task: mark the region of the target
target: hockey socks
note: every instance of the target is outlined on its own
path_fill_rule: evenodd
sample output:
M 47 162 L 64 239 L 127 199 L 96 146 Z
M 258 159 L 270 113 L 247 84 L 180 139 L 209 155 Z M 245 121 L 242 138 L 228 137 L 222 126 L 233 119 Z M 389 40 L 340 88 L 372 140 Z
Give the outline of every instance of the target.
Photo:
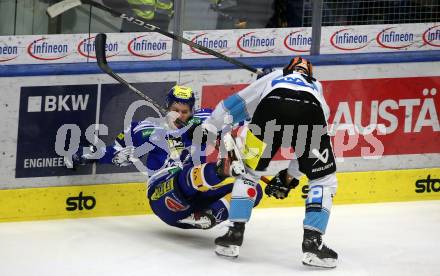
M 251 216 L 252 210 L 257 199 L 258 191 L 258 184 L 252 180 L 245 177 L 241 177 L 236 179 L 232 192 L 232 196 L 230 204 L 230 215 L 229 219 L 234 222 L 248 222 Z

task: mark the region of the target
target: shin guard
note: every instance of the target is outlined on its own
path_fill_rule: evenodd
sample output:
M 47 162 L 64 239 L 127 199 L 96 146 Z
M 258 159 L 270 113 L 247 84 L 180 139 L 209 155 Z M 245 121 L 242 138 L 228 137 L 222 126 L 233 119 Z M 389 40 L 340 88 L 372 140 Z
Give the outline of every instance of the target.
M 230 204 L 230 215 L 229 219 L 234 222 L 246 222 L 250 219 L 253 207 L 257 197 L 257 183 L 249 178 L 243 176 L 236 179 L 232 192 L 232 196 Z

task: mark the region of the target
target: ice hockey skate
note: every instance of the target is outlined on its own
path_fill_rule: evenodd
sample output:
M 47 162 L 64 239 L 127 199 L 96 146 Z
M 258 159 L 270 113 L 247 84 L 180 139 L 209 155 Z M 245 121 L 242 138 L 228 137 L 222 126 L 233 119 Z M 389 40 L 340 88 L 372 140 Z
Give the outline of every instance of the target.
M 303 259 L 302 261 L 304 265 L 316 267 L 329 268 L 335 268 L 337 265 L 338 254 L 333 250 L 328 247 L 323 243 L 321 234 L 318 232 L 306 229 L 304 235 L 303 244 L 302 242 Z
M 233 258 L 237 258 L 239 255 L 239 249 L 243 242 L 244 233 L 245 227 L 245 223 L 241 222 L 234 222 L 234 225 L 229 227 L 228 232 L 224 235 L 215 239 L 216 248 L 215 251 L 218 256 L 228 257 Z

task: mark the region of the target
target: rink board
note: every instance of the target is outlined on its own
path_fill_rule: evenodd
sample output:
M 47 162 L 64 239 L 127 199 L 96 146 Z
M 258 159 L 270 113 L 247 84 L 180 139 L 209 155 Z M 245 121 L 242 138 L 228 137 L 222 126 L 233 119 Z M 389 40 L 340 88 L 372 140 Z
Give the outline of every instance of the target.
M 107 145 L 111 145 L 118 134 L 124 129 L 124 120 L 130 108 L 139 100 L 138 96 L 105 75 L 87 71 L 81 73 L 68 71 L 74 69 L 74 65 L 65 65 L 66 71 L 61 75 L 48 75 L 0 77 L 0 85 L 4 87 L 0 112 L 2 118 L 0 144 L 0 190 L 121 183 L 137 183 L 145 180 L 135 167 L 120 168 L 109 165 L 94 166 L 90 164 L 74 170 L 67 169 L 62 162 L 63 158 L 56 151 L 57 140 L 63 142 L 67 136 L 57 135 L 62 126 L 76 125 L 76 137 L 80 136 L 81 145 L 88 144 L 85 135 L 89 129 L 96 129 L 95 123 L 108 127 L 108 133 L 100 132 L 98 137 Z M 329 121 L 333 128 L 334 151 L 339 172 L 346 172 L 433 168 L 440 167 L 440 134 L 440 92 L 439 60 L 411 63 L 398 63 L 374 64 L 357 64 L 329 65 L 330 60 L 316 60 L 315 73 L 326 88 L 325 96 L 328 101 L 332 115 Z M 196 91 L 196 106 L 211 107 L 234 91 L 249 84 L 255 79 L 255 75 L 242 70 L 213 68 L 206 70 L 192 68 L 185 60 L 185 69 L 166 67 L 167 71 L 152 71 L 155 67 L 143 72 L 132 71 L 122 74 L 124 78 L 159 103 L 165 103 L 165 96 L 170 87 L 178 83 L 190 86 Z M 155 115 L 150 107 L 140 107 L 129 121 L 138 121 Z M 130 63 L 131 67 L 140 65 L 136 63 Z M 386 133 L 379 131 L 383 125 Z M 276 162 L 284 160 L 276 157 Z M 277 171 L 267 172 L 271 175 Z M 45 68 L 41 64 L 40 71 Z
M 151 210 L 146 198 L 146 183 L 121 183 L 117 184 L 87 185 L 83 186 L 58 187 L 0 190 L 0 222 L 48 219 L 77 218 L 107 216 L 151 214 Z M 386 171 L 343 173 L 338 173 L 339 187 L 334 200 L 335 204 L 347 204 L 404 201 L 429 200 L 440 200 L 440 168 Z M 301 185 L 293 191 L 288 199 L 280 200 L 264 197 L 260 204 L 259 208 L 302 206 L 307 192 L 306 179 L 301 179 Z

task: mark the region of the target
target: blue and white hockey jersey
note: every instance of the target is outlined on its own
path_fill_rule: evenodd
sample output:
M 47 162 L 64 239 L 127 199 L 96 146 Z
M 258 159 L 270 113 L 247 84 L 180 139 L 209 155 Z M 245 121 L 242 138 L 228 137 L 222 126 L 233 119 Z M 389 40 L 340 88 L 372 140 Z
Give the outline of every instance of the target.
M 113 145 L 107 147 L 105 154 L 99 161 L 99 163 L 112 163 L 119 166 L 131 165 L 134 159 L 138 159 L 147 154 L 145 163 L 149 176 L 164 168 L 178 165 L 184 163 L 193 163 L 191 151 L 201 151 L 197 155 L 201 160 L 196 160 L 201 163 L 206 162 L 206 157 L 202 153 L 206 147 L 203 145 L 192 147 L 193 133 L 194 128 L 202 123 L 211 114 L 212 110 L 208 109 L 200 109 L 195 112 L 185 128 L 177 129 L 169 129 L 156 123 L 147 120 L 138 122 L 132 122 L 131 127 L 118 135 Z

